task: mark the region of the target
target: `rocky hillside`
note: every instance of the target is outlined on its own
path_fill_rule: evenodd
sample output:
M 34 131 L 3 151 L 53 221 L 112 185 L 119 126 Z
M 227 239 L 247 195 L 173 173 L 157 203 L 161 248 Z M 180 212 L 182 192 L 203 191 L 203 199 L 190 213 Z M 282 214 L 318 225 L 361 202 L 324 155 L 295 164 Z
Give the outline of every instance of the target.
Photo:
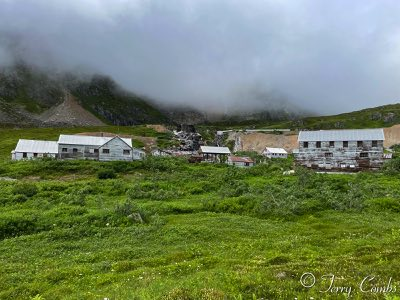
M 164 123 L 169 122 L 168 118 L 146 99 L 122 90 L 117 84 L 107 77 L 98 75 L 88 78 L 79 78 L 69 74 L 57 74 L 40 70 L 23 63 L 19 63 L 11 67 L 0 69 L 0 124 L 24 126 L 88 126 L 109 124 L 116 125 L 132 125 L 150 123 Z

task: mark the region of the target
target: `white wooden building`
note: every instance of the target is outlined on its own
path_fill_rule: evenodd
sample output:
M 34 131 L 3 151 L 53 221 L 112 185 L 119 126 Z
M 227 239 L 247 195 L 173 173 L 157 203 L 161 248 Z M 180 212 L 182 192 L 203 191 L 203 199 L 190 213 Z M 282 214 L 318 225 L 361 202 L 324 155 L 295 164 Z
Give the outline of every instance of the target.
M 254 166 L 254 162 L 251 158 L 247 157 L 241 157 L 230 155 L 227 160 L 227 164 L 230 165 L 241 167 L 250 167 Z
M 104 161 L 125 160 L 125 161 L 140 160 L 145 157 L 145 152 L 141 150 L 132 147 L 132 140 L 129 138 L 122 138 L 118 136 L 110 137 L 89 136 L 79 135 L 60 135 L 59 140 L 57 141 L 46 141 L 20 140 L 17 145 L 16 149 L 12 151 L 12 159 L 34 158 L 45 157 L 43 156 L 56 157 L 62 159 L 88 159 Z
M 288 156 L 288 154 L 286 150 L 282 148 L 276 148 L 266 147 L 262 154 L 267 157 L 270 158 L 287 158 Z
M 11 152 L 11 156 L 12 160 L 31 159 L 37 158 L 50 157 L 55 158 L 58 153 L 58 145 L 56 141 L 31 140 L 20 139 L 17 144 L 16 148 Z

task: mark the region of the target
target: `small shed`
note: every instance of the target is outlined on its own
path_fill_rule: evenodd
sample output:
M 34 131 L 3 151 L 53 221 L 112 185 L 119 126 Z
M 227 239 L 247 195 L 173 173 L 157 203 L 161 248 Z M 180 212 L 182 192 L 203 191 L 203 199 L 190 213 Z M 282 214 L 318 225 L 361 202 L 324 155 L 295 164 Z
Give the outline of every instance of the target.
M 11 156 L 12 160 L 31 159 L 37 158 L 50 157 L 54 158 L 57 157 L 58 151 L 58 146 L 57 142 L 53 141 L 33 140 L 20 139 L 17 144 L 16 148 L 11 152 Z
M 200 153 L 203 157 L 203 161 L 210 162 L 221 162 L 226 161 L 227 156 L 231 155 L 231 152 L 228 147 L 205 146 L 200 146 Z
M 250 167 L 254 166 L 254 162 L 251 158 L 247 157 L 240 157 L 231 155 L 231 156 L 228 157 L 227 164 L 230 165 L 241 167 Z
M 263 155 L 269 158 L 287 158 L 288 156 L 288 154 L 286 150 L 282 148 L 276 148 L 266 147 L 264 151 L 263 150 Z

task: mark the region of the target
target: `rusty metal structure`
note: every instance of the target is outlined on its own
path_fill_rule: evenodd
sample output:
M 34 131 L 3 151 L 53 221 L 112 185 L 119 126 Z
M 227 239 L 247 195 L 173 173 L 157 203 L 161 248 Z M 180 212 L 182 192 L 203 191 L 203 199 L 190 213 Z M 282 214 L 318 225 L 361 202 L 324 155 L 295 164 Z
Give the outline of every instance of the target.
M 385 138 L 383 129 L 357 129 L 355 130 L 331 130 L 309 131 L 300 131 L 298 137 L 299 149 L 294 152 L 295 159 L 298 164 L 315 169 L 356 171 L 366 169 L 378 169 L 383 165 L 384 159 L 384 151 L 383 142 Z

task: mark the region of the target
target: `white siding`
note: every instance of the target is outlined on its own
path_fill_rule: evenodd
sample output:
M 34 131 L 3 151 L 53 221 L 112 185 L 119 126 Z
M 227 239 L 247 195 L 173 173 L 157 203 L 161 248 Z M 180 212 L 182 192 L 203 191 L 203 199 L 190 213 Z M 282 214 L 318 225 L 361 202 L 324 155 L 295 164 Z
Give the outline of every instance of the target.
M 102 161 L 109 161 L 120 160 L 131 161 L 132 159 L 132 148 L 119 138 L 114 138 L 99 148 L 99 160 Z M 104 153 L 105 148 L 109 150 L 109 153 Z M 124 150 L 129 151 L 129 154 L 124 154 Z

